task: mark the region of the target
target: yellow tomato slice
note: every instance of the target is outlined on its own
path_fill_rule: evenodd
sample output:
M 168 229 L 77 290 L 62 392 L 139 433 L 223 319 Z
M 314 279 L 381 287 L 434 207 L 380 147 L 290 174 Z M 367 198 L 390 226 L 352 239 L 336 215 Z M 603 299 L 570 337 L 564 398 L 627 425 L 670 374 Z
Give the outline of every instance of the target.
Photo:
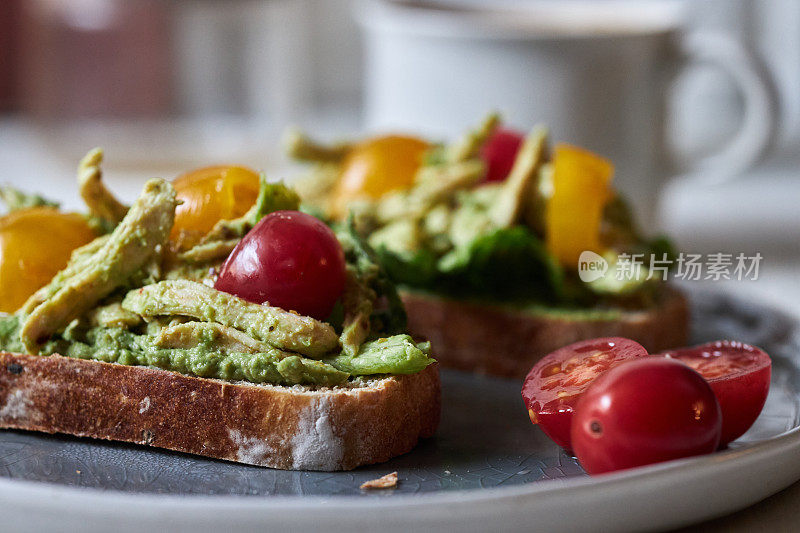
M 83 216 L 72 213 L 62 213 L 51 207 L 37 207 L 17 211 L 0 218 L 0 312 L 15 312 L 37 290 L 48 283 L 56 273 L 65 267 L 73 250 L 90 242 L 97 236 L 87 223 Z
M 413 185 L 415 175 L 422 163 L 424 155 L 429 148 L 428 143 L 415 137 L 392 135 L 369 139 L 353 147 L 343 163 L 341 176 L 336 189 L 333 204 L 337 215 L 344 216 L 349 202 L 358 198 L 376 199 L 391 191 L 409 188 Z
M 254 170 L 239 166 L 211 166 L 190 171 L 176 178 L 173 183 L 177 193 L 177 198 L 183 202 L 176 210 L 175 222 L 171 236 L 172 240 L 178 242 L 181 247 L 188 247 L 196 243 L 203 236 L 211 230 L 218 221 L 237 218 L 245 214 L 254 203 L 259 193 L 259 176 Z
M 555 146 L 553 161 L 553 192 L 547 203 L 545 212 L 546 228 L 546 242 L 549 250 L 563 265 L 577 268 L 578 260 L 582 251 L 589 250 L 601 254 L 600 229 L 604 206 L 612 196 L 611 182 L 614 168 L 610 161 L 584 149 L 564 144 Z

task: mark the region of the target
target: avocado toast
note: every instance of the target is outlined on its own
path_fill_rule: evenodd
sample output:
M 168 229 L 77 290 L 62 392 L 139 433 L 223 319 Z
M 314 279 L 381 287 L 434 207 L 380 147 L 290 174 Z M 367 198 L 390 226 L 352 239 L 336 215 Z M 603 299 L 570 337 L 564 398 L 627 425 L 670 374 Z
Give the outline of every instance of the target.
M 312 163 L 310 175 L 296 185 L 304 200 L 332 219 L 350 216 L 359 234 L 374 248 L 383 267 L 400 287 L 409 315 L 409 331 L 415 338 L 431 340 L 437 351 L 437 358 L 444 366 L 510 377 L 523 377 L 540 357 L 564 345 L 586 338 L 614 335 L 634 338 L 652 351 L 685 344 L 688 331 L 688 311 L 684 296 L 664 281 L 664 271 L 648 270 L 650 257 L 666 263 L 675 255 L 666 238 L 648 239 L 634 221 L 623 196 L 612 188 L 613 164 L 581 148 L 559 143 L 552 148 L 546 126 L 536 126 L 525 136 L 500 129 L 500 117 L 495 114 L 451 144 L 424 143 L 419 139 L 391 135 L 325 147 L 297 131 L 287 135 L 287 151 L 292 158 Z M 603 275 L 585 280 L 578 274 L 584 251 L 607 266 Z M 406 152 L 417 158 L 417 164 L 407 172 L 408 161 L 396 162 Z M 632 267 L 632 257 L 645 260 L 641 267 Z M 501 145 L 511 136 L 513 147 Z
M 164 180 L 151 179 L 130 208 L 115 200 L 100 181 L 101 151 L 88 153 L 79 167 L 80 191 L 90 211 L 86 218 L 98 237 L 73 251 L 66 265 L 17 310 L 0 316 L 0 426 L 137 443 L 228 460 L 283 469 L 340 470 L 383 461 L 409 451 L 419 439 L 433 435 L 438 424 L 440 407 L 439 374 L 428 343 L 416 343 L 404 332 L 405 310 L 382 270 L 375 264 L 371 251 L 349 227 L 341 226 L 335 235 L 346 262 L 346 284 L 331 316 L 323 320 L 264 303 L 256 303 L 213 288 L 223 262 L 265 216 L 298 209 L 298 197 L 290 188 L 260 179 L 255 203 L 240 217 L 220 220 L 200 238 L 183 245 L 175 239 L 176 209 L 180 203 L 174 187 Z M 10 208 L 56 210 L 52 207 L 31 207 L 36 197 L 4 193 L 16 199 Z

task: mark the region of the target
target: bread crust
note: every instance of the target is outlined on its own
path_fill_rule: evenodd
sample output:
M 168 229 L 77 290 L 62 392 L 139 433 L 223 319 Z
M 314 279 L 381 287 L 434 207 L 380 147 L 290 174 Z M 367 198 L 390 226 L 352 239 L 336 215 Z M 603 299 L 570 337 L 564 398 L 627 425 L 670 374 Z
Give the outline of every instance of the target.
M 565 345 L 581 340 L 598 337 L 617 336 L 630 338 L 642 344 L 648 351 L 655 352 L 688 344 L 689 311 L 686 299 L 678 290 L 670 287 L 666 289 L 658 305 L 648 310 L 623 313 L 619 320 L 595 319 L 553 315 L 535 314 L 506 307 L 484 305 L 413 292 L 402 292 L 401 296 L 408 312 L 408 330 L 416 338 L 430 340 L 437 359 L 443 366 L 467 371 L 523 379 L 541 357 Z
M 221 459 L 281 469 L 334 471 L 351 469 L 366 464 L 382 462 L 411 450 L 420 438 L 433 436 L 440 420 L 440 386 L 438 365 L 434 364 L 417 374 L 376 379 L 361 387 L 320 388 L 271 386 L 193 377 L 157 369 L 75 359 L 58 355 L 40 356 L 0 353 L 0 427 L 57 433 L 142 444 Z

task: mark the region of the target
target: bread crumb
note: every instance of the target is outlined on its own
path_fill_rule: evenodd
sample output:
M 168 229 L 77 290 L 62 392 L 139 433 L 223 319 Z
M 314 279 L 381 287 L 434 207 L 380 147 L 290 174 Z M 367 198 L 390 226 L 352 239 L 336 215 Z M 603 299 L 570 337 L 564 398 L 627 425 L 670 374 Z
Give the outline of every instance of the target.
M 398 472 L 393 472 L 377 479 L 368 481 L 360 485 L 360 489 L 364 490 L 396 488 L 398 481 Z

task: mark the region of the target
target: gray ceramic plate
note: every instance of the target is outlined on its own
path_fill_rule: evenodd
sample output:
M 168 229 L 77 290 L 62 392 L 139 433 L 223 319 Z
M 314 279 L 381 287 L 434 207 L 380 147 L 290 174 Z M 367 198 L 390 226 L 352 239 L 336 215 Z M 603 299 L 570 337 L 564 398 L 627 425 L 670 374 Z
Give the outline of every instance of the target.
M 283 472 L 125 445 L 12 431 L 0 432 L 0 514 L 6 524 L 33 530 L 55 525 L 62 529 L 134 531 L 157 529 L 167 521 L 174 529 L 196 532 L 236 526 L 256 530 L 268 525 L 275 528 L 345 530 L 379 524 L 381 529 L 396 530 L 418 527 L 470 530 L 531 528 L 576 530 L 664 528 L 689 523 L 729 512 L 764 498 L 800 478 L 800 432 L 798 414 L 800 403 L 800 324 L 776 311 L 715 294 L 703 293 L 693 298 L 693 341 L 697 342 L 728 337 L 764 347 L 774 359 L 773 382 L 766 408 L 754 427 L 727 451 L 699 458 L 680 461 L 589 479 L 578 466 L 529 423 L 519 394 L 520 382 L 443 371 L 443 421 L 437 436 L 421 444 L 411 453 L 384 464 L 342 473 Z M 364 493 L 357 488 L 363 481 L 397 470 L 401 481 L 396 490 Z

